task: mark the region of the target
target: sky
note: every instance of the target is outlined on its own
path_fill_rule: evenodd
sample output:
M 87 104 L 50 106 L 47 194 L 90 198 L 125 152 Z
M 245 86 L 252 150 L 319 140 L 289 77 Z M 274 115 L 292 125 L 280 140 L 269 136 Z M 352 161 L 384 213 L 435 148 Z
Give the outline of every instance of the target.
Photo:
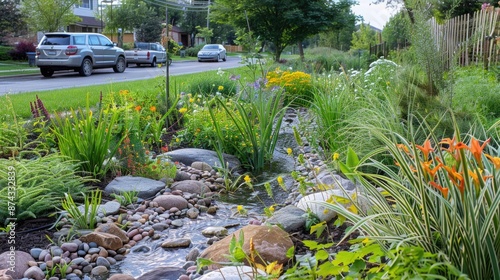
M 380 29 L 386 24 L 390 17 L 396 13 L 396 10 L 390 8 L 386 8 L 386 3 L 376 4 L 378 5 L 372 4 L 373 0 L 358 0 L 359 4 L 351 7 L 354 14 L 363 16 L 364 22 L 369 24 Z

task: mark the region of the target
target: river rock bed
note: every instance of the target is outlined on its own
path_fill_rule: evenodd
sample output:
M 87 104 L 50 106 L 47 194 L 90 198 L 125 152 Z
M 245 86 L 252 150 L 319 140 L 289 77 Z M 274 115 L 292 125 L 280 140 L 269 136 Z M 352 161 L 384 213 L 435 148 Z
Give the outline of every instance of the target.
M 46 271 L 59 275 L 62 269 L 66 280 L 87 279 L 144 279 L 196 279 L 209 274 L 209 270 L 196 273 L 196 260 L 201 253 L 199 248 L 193 247 L 190 238 L 168 238 L 169 230 L 180 229 L 192 221 L 226 219 L 230 217 L 238 217 L 237 222 L 229 223 L 200 230 L 206 238 L 206 247 L 218 241 L 246 224 L 259 225 L 265 223 L 279 224 L 288 232 L 300 231 L 305 221 L 304 210 L 295 207 L 303 197 L 298 190 L 298 185 L 289 175 L 282 173 L 287 191 L 277 203 L 277 208 L 274 216 L 266 220 L 260 212 L 250 211 L 243 216 L 235 205 L 228 207 L 224 205 L 224 216 L 217 215 L 220 209 L 219 195 L 224 188 L 224 177 L 211 165 L 209 155 L 213 156 L 213 152 L 194 151 L 195 159 L 192 154 L 188 160 L 179 161 L 177 174 L 173 184 L 141 178 L 141 187 L 158 191 L 151 197 L 151 191 L 140 194 L 140 203 L 123 208 L 115 202 L 110 201 L 103 205 L 105 210 L 100 211 L 98 221 L 99 227 L 93 232 L 72 233 L 69 223 L 65 225 L 54 236 L 54 240 L 60 246 L 51 246 L 47 248 L 32 248 L 29 253 L 23 252 L 16 252 L 17 270 L 14 279 L 45 279 Z M 329 171 L 320 157 L 307 143 L 306 136 L 302 140 L 305 144 L 299 147 L 293 137 L 292 127 L 297 126 L 302 112 L 290 109 L 285 116 L 280 139 L 287 139 L 277 145 L 275 156 L 279 161 L 283 172 L 296 171 L 314 184 L 340 184 L 350 191 L 355 188 L 354 184 Z M 158 269 L 146 272 L 137 278 L 133 276 L 116 273 L 114 267 L 125 259 L 129 253 L 146 253 L 153 249 L 145 244 L 159 244 L 164 250 L 187 249 L 184 264 L 176 263 L 174 267 L 167 263 L 158 263 Z M 293 148 L 293 155 L 302 154 L 306 164 L 298 164 L 295 158 L 287 154 L 287 148 Z M 8 276 L 2 276 L 3 260 L 9 252 L 0 255 L 0 279 L 13 279 Z M 137 177 L 125 176 L 119 179 L 123 185 L 127 186 L 126 180 L 137 180 Z M 180 151 L 174 151 L 175 155 L 168 155 L 169 159 L 177 162 Z M 264 191 L 253 191 L 252 195 L 267 196 Z M 279 189 L 277 183 L 273 182 L 273 189 Z M 307 193 L 314 193 L 314 189 L 308 188 Z M 54 276 L 50 280 L 64 279 Z M 206 161 L 199 161 L 200 156 Z M 237 165 L 233 158 L 231 163 Z M 113 189 L 108 192 L 117 192 Z

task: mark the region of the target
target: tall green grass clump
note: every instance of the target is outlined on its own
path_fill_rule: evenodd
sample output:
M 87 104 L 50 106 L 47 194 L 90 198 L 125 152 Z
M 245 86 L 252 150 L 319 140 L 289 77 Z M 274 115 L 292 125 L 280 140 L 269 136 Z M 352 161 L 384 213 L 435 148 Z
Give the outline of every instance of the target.
M 247 163 L 247 167 L 257 173 L 263 170 L 266 164 L 272 159 L 286 107 L 283 103 L 285 93 L 281 90 L 264 90 L 258 80 L 253 88 L 250 86 L 244 89 L 240 94 L 242 98 L 234 101 L 229 100 L 219 97 L 215 97 L 211 104 L 211 108 L 221 108 L 227 115 L 231 123 L 237 128 L 240 137 L 240 141 L 226 143 L 224 140 L 226 136 L 223 129 L 219 124 L 214 109 L 210 109 L 210 114 L 216 133 L 216 137 L 215 141 L 222 144 L 229 145 L 232 149 L 237 151 L 236 156 L 243 162 Z M 221 151 L 225 151 L 228 147 L 223 146 Z M 248 150 L 247 143 L 251 143 Z
M 323 204 L 329 209 L 336 211 L 352 222 L 353 226 L 346 234 L 359 230 L 369 238 L 381 241 L 388 246 L 395 243 L 399 246 L 418 246 L 431 253 L 440 254 L 471 279 L 500 279 L 500 269 L 498 265 L 500 258 L 500 193 L 499 189 L 500 177 L 500 152 L 497 144 L 491 139 L 477 139 L 473 136 L 460 134 L 458 128 L 452 138 L 437 138 L 430 127 L 424 130 L 429 132 L 426 141 L 418 142 L 410 136 L 423 128 L 409 129 L 410 133 L 406 136 L 368 125 L 366 130 L 384 144 L 385 148 L 374 152 L 360 160 L 359 164 L 349 175 L 357 179 L 363 188 L 360 194 L 369 201 L 370 209 L 365 213 L 354 213 L 337 204 Z M 376 156 L 381 153 L 392 157 L 392 163 L 378 161 Z M 449 275 L 441 275 L 447 279 L 456 279 Z M 368 169 L 374 172 L 362 172 Z

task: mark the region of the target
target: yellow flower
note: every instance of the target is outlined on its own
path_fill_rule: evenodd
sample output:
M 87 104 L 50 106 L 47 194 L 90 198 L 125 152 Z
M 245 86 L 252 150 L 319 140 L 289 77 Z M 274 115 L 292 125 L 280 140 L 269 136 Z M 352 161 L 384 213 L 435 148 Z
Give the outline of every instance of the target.
M 175 141 L 175 142 L 179 143 L 177 142 L 180 142 L 180 139 L 178 138 L 176 138 Z
M 182 108 L 181 109 L 180 107 L 179 112 L 182 114 L 186 113 L 188 109 L 184 107 Z
M 218 91 L 222 91 L 224 88 L 224 86 L 220 85 L 219 84 Z
M 490 155 L 486 154 L 485 155 L 493 164 L 497 170 L 500 169 L 500 157 L 494 157 Z
M 244 181 L 247 183 L 250 183 L 251 181 L 251 179 L 249 175 L 247 175 L 244 177 Z
M 334 153 L 332 157 L 334 161 L 337 161 L 338 160 L 340 156 L 339 153 Z
M 272 204 L 269 208 L 269 210 L 272 214 L 275 210 L 275 209 L 273 205 Z
M 293 151 L 291 148 L 287 148 L 287 153 L 290 157 L 292 155 Z
M 280 176 L 278 176 L 277 179 L 277 181 L 279 185 L 283 185 L 284 183 L 284 181 L 282 177 Z
M 196 100 L 193 98 L 189 98 L 189 102 L 192 103 Z

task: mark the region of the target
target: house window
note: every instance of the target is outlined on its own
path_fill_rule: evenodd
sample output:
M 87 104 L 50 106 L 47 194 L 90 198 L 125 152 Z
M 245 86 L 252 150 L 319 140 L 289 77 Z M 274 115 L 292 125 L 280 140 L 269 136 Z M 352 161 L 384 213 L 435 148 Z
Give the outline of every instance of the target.
M 78 4 L 77 7 L 90 9 L 94 8 L 92 6 L 93 3 L 92 0 L 82 0 L 79 6 Z

